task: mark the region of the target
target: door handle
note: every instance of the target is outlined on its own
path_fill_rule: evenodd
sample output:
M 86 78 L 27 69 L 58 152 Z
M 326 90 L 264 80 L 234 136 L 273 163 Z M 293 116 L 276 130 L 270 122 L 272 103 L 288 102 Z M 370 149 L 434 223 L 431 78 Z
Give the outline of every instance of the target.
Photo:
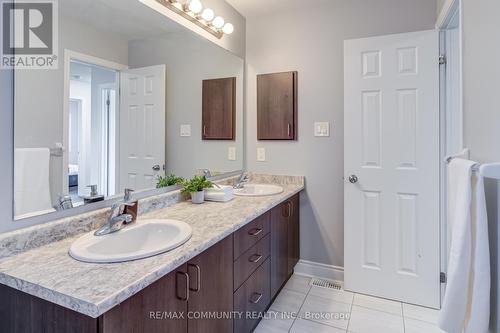
M 156 164 L 158 165 L 154 165 L 152 168 L 152 170 L 156 171 L 160 171 L 161 168 L 160 165 Z
M 176 274 L 176 297 L 182 301 L 188 301 L 189 299 L 189 275 L 186 273 L 177 271 Z M 178 287 L 178 277 L 181 276 L 185 277 L 186 285 L 185 293 L 186 295 L 185 297 L 179 296 Z
M 199 266 L 194 264 L 188 264 L 188 267 L 194 267 L 196 270 L 196 280 L 197 278 L 196 288 L 193 288 L 189 287 L 189 291 L 190 290 L 194 292 L 199 292 L 201 288 L 201 270 Z
M 360 180 L 359 179 L 356 175 L 352 175 L 348 177 L 350 178 L 348 179 L 351 184 L 355 184 L 356 183 Z

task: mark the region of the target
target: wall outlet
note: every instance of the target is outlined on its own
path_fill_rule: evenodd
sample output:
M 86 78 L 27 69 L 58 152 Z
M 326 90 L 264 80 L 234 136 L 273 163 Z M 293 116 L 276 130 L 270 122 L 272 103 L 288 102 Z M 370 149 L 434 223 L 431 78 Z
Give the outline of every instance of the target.
M 232 161 L 236 161 L 236 147 L 229 147 L 228 150 L 228 160 Z
M 257 148 L 257 161 L 262 162 L 266 161 L 266 152 L 265 148 L 259 147 L 261 148 Z
M 314 136 L 317 137 L 329 137 L 330 135 L 330 126 L 329 122 L 315 122 L 314 125 Z
M 189 124 L 184 124 L 180 125 L 180 136 L 183 137 L 190 137 L 191 135 L 191 125 Z

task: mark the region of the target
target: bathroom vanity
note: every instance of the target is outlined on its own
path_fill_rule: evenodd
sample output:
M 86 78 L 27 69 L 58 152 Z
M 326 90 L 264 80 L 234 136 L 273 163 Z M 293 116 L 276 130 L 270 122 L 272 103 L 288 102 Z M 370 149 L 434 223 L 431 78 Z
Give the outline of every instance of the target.
M 0 331 L 5 332 L 233 332 L 243 333 L 252 331 L 277 294 L 291 275 L 299 257 L 299 193 L 303 188 L 303 183 L 285 184 L 283 193 L 266 197 L 239 197 L 228 203 L 207 203 L 203 205 L 194 205 L 189 202 L 180 202 L 166 208 L 152 211 L 139 218 L 173 218 L 186 221 L 193 229 L 193 237 L 181 247 L 163 254 L 145 259 L 113 264 L 93 264 L 76 261 L 67 254 L 68 247 L 79 237 L 73 237 L 49 244 L 0 260 Z

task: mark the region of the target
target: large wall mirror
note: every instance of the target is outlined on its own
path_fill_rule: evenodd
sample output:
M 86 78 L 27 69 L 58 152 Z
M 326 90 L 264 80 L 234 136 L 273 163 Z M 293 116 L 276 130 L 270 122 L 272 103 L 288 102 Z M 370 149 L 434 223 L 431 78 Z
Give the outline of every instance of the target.
M 159 178 L 174 174 L 180 177 L 189 177 L 207 168 L 213 175 L 242 169 L 243 144 L 243 60 L 172 21 L 135 0 L 59 0 L 58 31 L 59 65 L 57 70 L 15 70 L 15 85 L 14 218 L 21 219 L 79 206 L 96 201 L 122 195 L 125 187 L 140 191 L 157 188 Z M 233 135 L 218 137 L 218 133 L 233 133 Z M 224 128 L 215 128 L 223 124 Z

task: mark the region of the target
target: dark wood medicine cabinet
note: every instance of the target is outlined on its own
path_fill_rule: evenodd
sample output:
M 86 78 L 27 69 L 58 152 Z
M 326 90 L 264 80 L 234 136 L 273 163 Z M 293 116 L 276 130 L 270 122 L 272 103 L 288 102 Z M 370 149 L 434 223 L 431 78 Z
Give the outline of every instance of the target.
M 274 73 L 257 75 L 257 136 L 258 140 L 297 140 L 297 83 L 298 71 L 292 71 L 290 72 Z
M 236 97 L 236 77 L 223 78 L 203 80 L 202 87 L 202 140 L 235 140 Z

